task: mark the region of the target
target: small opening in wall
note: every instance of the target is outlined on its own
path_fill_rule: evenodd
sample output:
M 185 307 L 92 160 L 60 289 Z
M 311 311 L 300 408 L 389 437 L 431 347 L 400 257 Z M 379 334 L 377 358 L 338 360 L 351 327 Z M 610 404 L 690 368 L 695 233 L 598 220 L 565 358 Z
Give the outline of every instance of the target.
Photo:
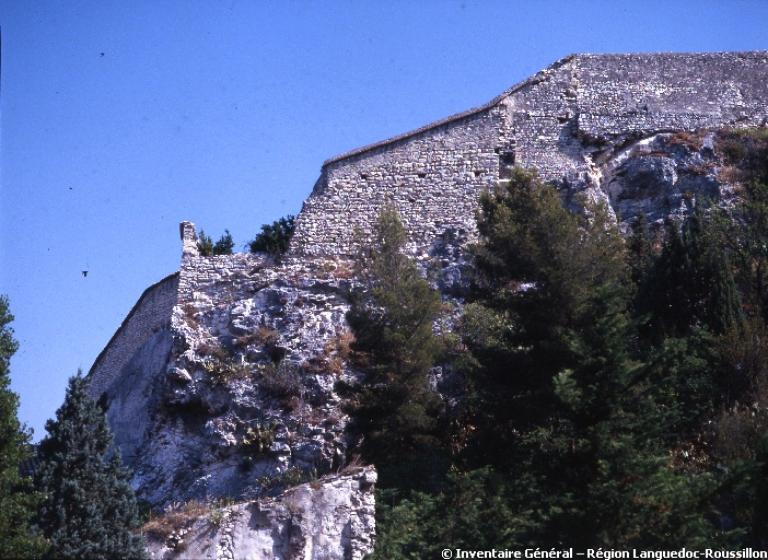
M 368 175 L 365 173 L 360 173 L 360 178 L 366 180 L 364 179 L 368 179 Z
M 514 152 L 510 151 L 511 152 L 504 152 L 500 158 L 500 162 L 502 166 L 511 167 L 515 165 L 516 158 Z
M 478 177 L 483 173 L 479 170 L 475 170 L 474 172 L 474 176 L 477 177 Z
M 426 177 L 426 173 L 424 172 L 420 172 L 416 175 L 420 178 L 424 178 Z

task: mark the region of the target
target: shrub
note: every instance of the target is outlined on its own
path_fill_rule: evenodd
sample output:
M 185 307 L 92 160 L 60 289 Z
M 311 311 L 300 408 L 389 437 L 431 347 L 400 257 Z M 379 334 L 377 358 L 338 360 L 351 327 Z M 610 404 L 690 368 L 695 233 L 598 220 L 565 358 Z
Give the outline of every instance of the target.
M 288 215 L 270 224 L 265 224 L 261 226 L 261 231 L 249 244 L 250 252 L 255 253 L 264 252 L 274 256 L 278 256 L 284 254 L 288 249 L 290 240 L 293 234 L 295 228 L 294 215 Z
M 225 233 L 214 243 L 211 237 L 209 236 L 201 229 L 198 239 L 198 250 L 201 256 L 227 255 L 232 254 L 234 246 L 234 242 L 229 231 L 225 229 Z
M 267 425 L 257 421 L 254 425 L 247 428 L 241 442 L 242 446 L 253 454 L 263 454 L 268 451 L 274 440 L 275 432 L 275 428 L 274 424 Z
M 232 254 L 234 246 L 234 242 L 230 233 L 226 228 L 224 233 L 218 240 L 213 247 L 213 255 L 227 255 Z
M 259 387 L 271 395 L 279 399 L 283 404 L 287 405 L 292 397 L 298 397 L 301 393 L 301 376 L 297 367 L 292 364 L 282 363 L 276 366 L 270 364 L 263 369 L 259 382 Z
M 201 229 L 198 238 L 197 245 L 200 256 L 211 256 L 213 253 L 213 247 L 214 245 L 211 237 L 209 236 Z
M 228 385 L 236 380 L 246 379 L 251 373 L 251 367 L 246 363 L 235 363 L 231 361 L 222 361 L 214 358 L 202 364 L 205 371 L 209 373 L 211 381 L 214 385 Z
M 162 541 L 167 539 L 175 532 L 179 530 L 188 528 L 198 517 L 207 514 L 211 511 L 211 504 L 204 503 L 196 500 L 194 500 L 181 504 L 177 503 L 172 505 L 164 514 L 156 517 L 151 517 L 149 521 L 142 526 L 141 531 L 152 539 Z

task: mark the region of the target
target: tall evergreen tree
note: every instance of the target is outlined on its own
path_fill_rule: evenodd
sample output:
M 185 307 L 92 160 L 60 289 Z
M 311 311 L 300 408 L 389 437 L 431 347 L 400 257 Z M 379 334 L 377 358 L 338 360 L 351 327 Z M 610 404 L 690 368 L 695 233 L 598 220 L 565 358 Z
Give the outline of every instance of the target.
M 730 252 L 725 242 L 723 228 L 715 209 L 708 213 L 700 208 L 681 225 L 674 222 L 668 223 L 665 243 L 659 257 L 647 275 L 641 291 L 640 309 L 650 313 L 650 320 L 646 332 L 658 341 L 668 336 L 677 337 L 686 336 L 699 327 L 718 334 L 739 323 L 743 318 L 740 299 L 734 278 Z
M 13 337 L 13 332 L 9 325 L 13 320 L 6 296 L 0 296 L 0 558 L 31 558 L 38 557 L 44 549 L 44 542 L 32 532 L 31 526 L 38 496 L 33 490 L 29 480 L 20 476 L 20 467 L 22 462 L 29 457 L 29 433 L 23 429 L 17 417 L 18 397 L 10 388 L 10 359 L 17 349 L 17 344 Z
M 64 403 L 57 411 L 55 420 L 49 420 L 46 425 L 47 437 L 39 444 L 42 463 L 37 474 L 38 483 L 45 496 L 40 509 L 39 520 L 42 530 L 51 543 L 53 559 L 71 559 L 106 560 L 115 558 L 132 559 L 147 559 L 142 538 L 134 532 L 139 525 L 137 504 L 128 480 L 128 473 L 121 466 L 118 455 L 110 451 L 111 438 L 103 412 L 87 394 L 87 380 L 79 374 L 69 380 Z
M 367 372 L 366 382 L 354 389 L 351 408 L 355 427 L 362 436 L 361 452 L 364 458 L 379 468 L 383 487 L 430 487 L 444 460 L 439 436 L 441 401 L 428 384 L 428 374 L 441 348 L 431 329 L 440 307 L 440 297 L 420 275 L 414 263 L 402 252 L 406 239 L 405 231 L 395 209 L 386 209 L 381 213 L 376 228 L 373 246 L 362 258 L 361 267 L 366 271 L 368 288 L 355 297 L 348 319 L 356 338 L 353 348 L 357 361 Z
M 665 546 L 676 544 L 700 545 L 711 537 L 715 529 L 706 521 L 707 499 L 713 490 L 706 479 L 693 480 L 669 468 L 657 431 L 645 432 L 644 427 L 660 418 L 649 396 L 645 370 L 632 354 L 633 329 L 628 313 L 632 293 L 624 243 L 602 207 L 592 205 L 581 218 L 564 210 L 556 190 L 541 183 L 534 174 L 517 170 L 509 184 L 482 198 L 479 223 L 481 243 L 476 252 L 481 291 L 478 319 L 470 316 L 468 323 L 484 327 L 470 329 L 468 341 L 480 363 L 475 377 L 479 395 L 475 456 L 511 473 L 526 473 L 528 484 L 515 490 L 534 506 L 528 517 L 527 541 L 538 546 Z

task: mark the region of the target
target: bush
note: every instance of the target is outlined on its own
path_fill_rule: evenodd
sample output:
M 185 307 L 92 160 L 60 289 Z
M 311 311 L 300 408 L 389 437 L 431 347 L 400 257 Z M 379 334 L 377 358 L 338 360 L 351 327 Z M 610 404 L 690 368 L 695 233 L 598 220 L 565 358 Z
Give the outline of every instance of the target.
M 229 231 L 225 228 L 225 233 L 214 243 L 211 237 L 209 236 L 201 229 L 198 239 L 198 250 L 201 256 L 228 255 L 233 253 L 234 243 L 233 239 Z
M 231 235 L 229 231 L 225 229 L 225 232 L 214 245 L 213 250 L 213 255 L 227 255 L 232 254 L 234 246 L 234 242 Z
M 250 252 L 255 253 L 263 252 L 274 256 L 278 256 L 284 254 L 288 250 L 289 244 L 295 228 L 294 215 L 288 215 L 270 224 L 265 224 L 261 226 L 261 231 L 249 244 Z

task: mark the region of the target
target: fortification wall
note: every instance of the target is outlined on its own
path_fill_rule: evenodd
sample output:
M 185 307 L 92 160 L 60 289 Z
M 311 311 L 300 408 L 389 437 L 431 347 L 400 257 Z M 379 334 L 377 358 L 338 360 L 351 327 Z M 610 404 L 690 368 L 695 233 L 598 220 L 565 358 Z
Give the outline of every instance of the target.
M 413 251 L 428 249 L 447 228 L 465 230 L 471 240 L 475 232 L 474 216 L 479 193 L 501 181 L 513 164 L 536 169 L 547 180 L 564 183 L 569 189 L 598 188 L 596 167 L 627 140 L 671 130 L 759 126 L 768 122 L 768 52 L 744 53 L 645 54 L 629 55 L 575 55 L 567 57 L 499 96 L 486 105 L 386 141 L 329 160 L 299 216 L 291 251 L 299 255 L 345 255 L 354 252 L 355 229 L 366 239 L 383 204 L 391 203 L 399 210 L 410 236 L 410 246 Z
M 230 255 L 208 256 L 184 256 L 179 270 L 178 305 L 182 306 L 202 297 L 219 298 L 228 293 L 233 296 L 241 294 L 248 290 L 253 290 L 251 275 L 254 269 L 261 268 L 268 260 L 265 256 L 238 253 Z
M 380 210 L 387 203 L 397 208 L 409 233 L 412 248 L 428 246 L 439 233 L 450 228 L 468 231 L 474 231 L 474 211 L 478 192 L 495 184 L 499 174 L 499 153 L 503 138 L 505 112 L 497 106 L 489 108 L 401 140 L 326 164 L 312 194 L 306 201 L 298 219 L 291 250 L 304 255 L 343 255 L 353 252 L 356 228 L 366 237 L 370 233 Z
M 173 307 L 176 303 L 179 283 L 179 273 L 174 273 L 146 289 L 131 310 L 119 328 L 96 359 L 89 372 L 91 397 L 97 399 L 119 379 L 123 370 L 137 352 L 160 330 L 169 326 Z
M 580 55 L 575 77 L 578 82 L 578 129 L 593 138 L 603 140 L 638 132 L 706 128 L 729 126 L 758 126 L 765 123 L 768 116 L 768 52 L 738 53 L 648 54 L 622 55 Z

